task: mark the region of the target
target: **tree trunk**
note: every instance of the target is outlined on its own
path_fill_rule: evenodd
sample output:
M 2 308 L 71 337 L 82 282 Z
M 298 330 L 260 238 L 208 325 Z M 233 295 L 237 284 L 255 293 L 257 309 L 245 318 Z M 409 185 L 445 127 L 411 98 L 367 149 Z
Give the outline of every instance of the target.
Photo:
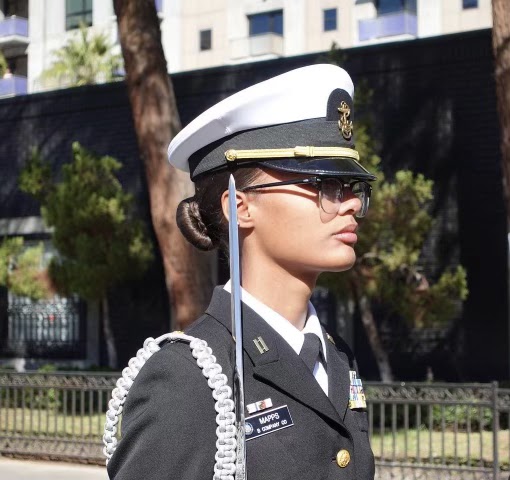
M 106 293 L 101 300 L 101 307 L 103 331 L 104 336 L 106 345 L 108 360 L 108 366 L 112 369 L 118 369 L 118 362 L 117 351 L 114 338 L 113 332 L 111 326 L 109 309 L 109 305 Z
M 175 214 L 178 203 L 183 199 L 193 195 L 194 189 L 187 173 L 179 171 L 170 166 L 167 160 L 167 148 L 170 141 L 181 128 L 172 85 L 168 74 L 161 41 L 161 33 L 154 0 L 114 0 L 114 7 L 117 18 L 121 46 L 125 64 L 126 80 L 141 157 L 144 164 L 150 199 L 152 220 L 164 265 L 165 277 L 172 313 L 172 328 L 183 328 L 203 312 L 211 295 L 212 287 L 209 256 L 196 250 L 184 239 L 175 222 Z
M 393 375 L 388 355 L 384 348 L 380 339 L 379 333 L 374 319 L 369 298 L 361 292 L 358 286 L 353 287 L 357 304 L 359 308 L 363 325 L 373 353 L 375 357 L 379 370 L 381 379 L 384 382 L 393 382 Z
M 507 235 L 508 249 L 507 268 L 508 286 L 510 289 L 510 12 L 508 0 L 492 0 L 492 13 L 493 18 L 492 39 L 495 68 L 495 76 L 497 103 L 500 124 L 501 140 L 501 162 L 506 211 L 507 215 Z
M 502 171 L 507 213 L 507 225 L 510 225 L 510 11 L 508 0 L 492 0 L 493 23 L 492 36 L 493 49 L 495 62 L 495 74 L 497 101 L 501 130 Z

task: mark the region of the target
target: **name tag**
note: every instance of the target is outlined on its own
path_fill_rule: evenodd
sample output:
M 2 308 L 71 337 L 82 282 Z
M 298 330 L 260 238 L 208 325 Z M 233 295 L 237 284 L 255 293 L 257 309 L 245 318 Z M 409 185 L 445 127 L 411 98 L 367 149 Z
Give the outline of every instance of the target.
M 245 418 L 245 435 L 247 441 L 294 425 L 287 405 L 268 410 L 266 410 L 258 414 Z

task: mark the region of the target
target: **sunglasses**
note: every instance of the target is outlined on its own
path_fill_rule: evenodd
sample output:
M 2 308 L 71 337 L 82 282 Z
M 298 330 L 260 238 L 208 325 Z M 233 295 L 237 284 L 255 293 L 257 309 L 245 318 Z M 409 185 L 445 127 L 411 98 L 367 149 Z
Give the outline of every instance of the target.
M 344 198 L 348 198 L 357 197 L 361 202 L 361 208 L 356 217 L 361 218 L 365 216 L 368 210 L 372 188 L 369 183 L 361 180 L 357 180 L 346 182 L 344 179 L 331 177 L 310 177 L 302 179 L 277 182 L 257 185 L 253 185 L 238 189 L 239 191 L 244 192 L 266 188 L 289 185 L 305 185 L 310 186 L 318 190 L 321 209 L 327 214 L 336 215 L 340 209 L 340 205 Z

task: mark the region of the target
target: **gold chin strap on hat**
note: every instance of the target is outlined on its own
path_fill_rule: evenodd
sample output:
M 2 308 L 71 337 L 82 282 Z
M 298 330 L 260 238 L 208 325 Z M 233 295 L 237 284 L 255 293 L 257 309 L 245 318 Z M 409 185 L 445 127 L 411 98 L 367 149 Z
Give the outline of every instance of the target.
M 340 147 L 325 147 L 303 146 L 297 146 L 293 148 L 261 149 L 254 149 L 244 150 L 230 149 L 225 152 L 225 157 L 228 162 L 233 162 L 246 160 L 263 159 L 286 159 L 294 157 L 298 158 L 301 157 L 318 158 L 325 157 L 338 157 L 349 158 L 359 162 L 360 158 L 358 151 L 350 148 Z

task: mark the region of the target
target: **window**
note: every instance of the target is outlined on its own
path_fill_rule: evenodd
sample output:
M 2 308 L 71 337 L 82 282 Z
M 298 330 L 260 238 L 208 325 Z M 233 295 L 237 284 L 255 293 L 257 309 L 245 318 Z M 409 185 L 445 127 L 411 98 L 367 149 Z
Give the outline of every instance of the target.
M 478 0 L 463 0 L 463 9 L 478 8 Z
M 0 351 L 2 356 L 11 357 L 56 358 L 73 358 L 77 359 L 86 357 L 86 341 L 85 304 L 75 295 L 68 297 L 63 297 L 56 295 L 49 299 L 33 300 L 27 297 L 17 295 L 1 286 L 0 291 Z M 43 239 L 44 250 L 41 261 L 43 266 L 47 266 L 51 258 L 56 254 L 50 242 Z M 35 244 L 30 240 L 25 240 L 25 245 L 29 247 Z
M 377 9 L 378 15 L 403 12 L 404 11 L 410 12 L 416 14 L 417 10 L 417 0 L 377 0 Z
M 199 32 L 200 42 L 200 51 L 202 51 L 211 50 L 212 46 L 212 32 L 209 28 L 208 30 L 202 30 Z
M 249 24 L 249 35 L 252 36 L 268 33 L 274 33 L 279 35 L 283 35 L 283 10 L 279 10 L 277 11 L 267 12 L 248 16 Z
M 326 31 L 332 31 L 337 29 L 337 11 L 336 7 L 331 9 L 327 9 L 323 10 L 324 15 L 323 16 L 323 30 Z
M 80 27 L 80 24 L 84 24 L 86 26 L 92 26 L 92 0 L 66 0 L 66 30 L 76 29 Z
M 76 296 L 68 298 L 55 296 L 50 300 L 41 300 L 37 301 L 15 295 L 8 292 L 8 313 L 7 336 L 1 349 L 3 355 L 12 356 L 20 355 L 31 356 L 35 358 L 83 358 L 85 354 L 85 335 L 82 309 L 79 300 Z

